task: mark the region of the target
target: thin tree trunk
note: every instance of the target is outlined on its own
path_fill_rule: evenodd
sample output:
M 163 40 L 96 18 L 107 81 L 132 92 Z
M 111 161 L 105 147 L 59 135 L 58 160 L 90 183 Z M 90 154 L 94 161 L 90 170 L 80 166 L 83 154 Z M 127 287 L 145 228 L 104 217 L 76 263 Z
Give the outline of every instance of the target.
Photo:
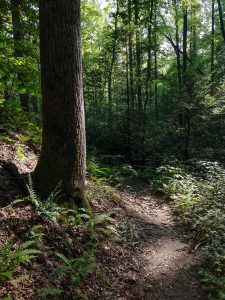
M 183 82 L 186 83 L 186 78 L 187 60 L 187 41 L 188 23 L 187 8 L 185 4 L 184 3 L 183 12 L 183 62 L 182 66 Z
M 155 109 L 155 113 L 156 121 L 158 121 L 158 85 L 158 66 L 157 49 L 158 45 L 157 44 L 157 0 L 155 0 L 154 11 L 154 82 L 155 80 L 154 89 L 154 95 Z
M 195 4 L 192 4 L 191 7 L 191 25 L 190 42 L 190 59 L 195 63 L 197 56 L 197 18 L 196 11 L 197 9 Z
M 176 48 L 175 53 L 176 51 L 177 68 L 177 72 L 178 84 L 180 90 L 181 88 L 182 81 L 181 72 L 181 63 L 180 52 L 177 50 L 180 48 L 179 43 L 179 28 L 178 17 L 178 13 L 177 0 L 173 0 L 174 11 L 175 15 L 175 34 Z
M 116 2 L 116 11 L 114 27 L 114 34 L 112 50 L 112 57 L 110 66 L 109 70 L 108 81 L 108 99 L 109 109 L 108 113 L 109 129 L 110 133 L 112 133 L 112 122 L 113 118 L 112 113 L 112 101 L 113 103 L 112 96 L 112 78 L 113 68 L 115 63 L 116 55 L 117 36 L 118 34 L 118 19 L 119 9 L 118 0 Z
M 85 136 L 84 111 L 82 69 L 81 48 L 80 5 L 80 0 L 40 0 L 40 43 L 41 65 L 41 78 L 43 105 L 42 106 L 43 122 L 42 145 L 41 153 L 33 176 L 35 186 L 39 194 L 43 197 L 47 197 L 52 190 L 60 183 L 62 193 L 66 201 L 74 202 L 78 205 L 82 205 L 84 200 L 85 178 Z
M 129 81 L 130 103 L 132 108 L 134 108 L 134 82 L 133 65 L 133 49 L 132 36 L 133 36 L 131 28 L 130 28 L 129 29 L 129 34 L 128 38 L 129 40 L 128 44 L 129 50 Z M 132 11 L 131 0 L 128 0 L 128 14 L 129 26 L 131 27 L 132 17 Z
M 212 0 L 212 5 L 211 22 L 211 94 L 213 94 L 214 90 L 214 73 L 215 55 L 215 0 Z
M 151 81 L 151 56 L 152 38 L 152 24 L 154 0 L 150 0 L 150 4 L 149 19 L 148 32 L 148 36 L 147 55 L 147 62 L 146 81 L 146 93 L 144 106 L 144 110 L 146 113 L 147 104 L 149 103 L 150 97 L 149 84 Z
M 138 0 L 135 0 L 135 20 L 136 30 L 135 28 L 136 34 L 136 89 L 137 103 L 139 111 L 141 111 L 142 107 L 142 90 L 141 83 L 142 85 L 141 78 L 141 49 L 140 38 L 139 19 L 139 4 Z
M 187 86 L 187 42 L 188 24 L 187 3 L 183 2 L 183 58 L 182 71 L 182 75 L 184 90 L 184 95 L 188 96 L 187 95 L 188 91 Z M 189 155 L 188 151 L 189 145 L 190 122 L 189 117 L 189 110 L 187 109 L 183 112 L 182 117 L 182 127 L 183 127 L 185 131 L 184 142 L 184 158 L 188 160 Z M 187 97 L 185 97 L 185 101 L 187 101 Z
M 221 1 L 222 0 L 217 0 L 218 5 L 219 15 L 220 22 L 221 32 L 225 43 L 225 29 L 224 25 L 223 12 Z
M 16 58 L 20 58 L 24 56 L 23 50 L 22 43 L 24 40 L 24 35 L 23 28 L 21 11 L 22 9 L 22 1 L 20 0 L 11 0 L 11 4 L 12 24 L 13 28 L 14 46 L 14 53 Z M 29 94 L 26 92 L 19 92 L 19 96 L 21 105 L 24 110 L 28 112 L 29 110 Z M 18 71 L 17 78 L 21 83 L 19 86 L 20 89 L 24 87 L 24 75 L 22 71 Z
M 126 90 L 127 103 L 126 120 L 127 141 L 127 153 L 128 159 L 130 163 L 132 162 L 131 147 L 131 134 L 130 117 L 130 93 L 129 88 L 130 90 L 129 79 L 129 53 L 128 55 L 129 49 L 128 51 L 129 46 L 126 45 L 126 84 L 127 92 Z

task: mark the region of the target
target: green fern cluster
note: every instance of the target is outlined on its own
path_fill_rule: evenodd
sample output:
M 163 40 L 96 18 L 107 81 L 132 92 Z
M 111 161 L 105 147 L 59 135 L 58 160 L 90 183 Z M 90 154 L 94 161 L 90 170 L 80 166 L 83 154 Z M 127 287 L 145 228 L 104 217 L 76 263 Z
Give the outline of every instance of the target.
M 56 253 L 57 257 L 63 261 L 63 265 L 55 269 L 51 275 L 49 279 L 49 284 L 46 288 L 39 289 L 37 294 L 40 298 L 44 298 L 54 296 L 59 296 L 63 291 L 63 290 L 54 286 L 56 281 L 61 278 L 66 278 L 68 284 L 78 285 L 82 279 L 85 279 L 91 272 L 97 268 L 97 265 L 94 258 L 93 254 L 93 250 L 85 252 L 83 256 L 79 258 L 74 259 L 70 259 L 61 253 Z M 86 299 L 85 295 L 81 295 L 83 299 Z
M 56 269 L 57 270 L 54 270 L 50 277 L 50 283 L 54 283 L 57 279 L 64 276 L 72 283 L 76 285 L 80 283 L 81 279 L 85 279 L 93 270 L 97 268 L 97 266 L 93 256 L 93 253 L 90 251 L 85 253 L 82 257 L 74 259 L 70 259 L 61 253 L 56 253 L 57 257 L 61 259 L 62 260 L 64 264 Z
M 41 200 L 38 196 L 33 186 L 33 184 L 31 176 L 29 176 L 28 179 L 27 189 L 29 193 L 29 196 L 22 199 L 15 200 L 12 204 L 14 205 L 17 204 L 28 201 L 31 202 L 35 209 L 38 213 L 44 220 L 51 221 L 55 221 L 59 218 L 61 214 L 65 209 L 62 207 L 56 205 L 55 203 L 59 200 L 61 196 L 61 192 L 57 185 L 55 189 L 49 196 L 45 201 L 41 201 Z
M 110 213 L 106 214 L 97 214 L 91 217 L 90 218 L 87 224 L 88 229 L 89 228 L 91 232 L 92 238 L 97 239 L 98 239 L 98 236 L 102 234 L 103 235 L 110 238 L 115 238 L 119 236 L 115 223 L 115 220 L 111 217 Z
M 38 290 L 37 295 L 37 296 L 41 298 L 45 298 L 51 296 L 49 297 L 59 296 L 63 291 L 64 290 L 55 287 L 47 286 L 49 287 L 42 288 Z
M 9 280 L 13 278 L 13 273 L 16 268 L 22 264 L 30 261 L 36 257 L 40 252 L 39 250 L 31 248 L 31 246 L 33 246 L 35 242 L 31 240 L 29 240 L 19 245 L 17 249 L 13 249 L 15 248 L 15 244 L 12 238 L 10 238 L 5 244 L 0 247 L 0 286 L 5 280 Z

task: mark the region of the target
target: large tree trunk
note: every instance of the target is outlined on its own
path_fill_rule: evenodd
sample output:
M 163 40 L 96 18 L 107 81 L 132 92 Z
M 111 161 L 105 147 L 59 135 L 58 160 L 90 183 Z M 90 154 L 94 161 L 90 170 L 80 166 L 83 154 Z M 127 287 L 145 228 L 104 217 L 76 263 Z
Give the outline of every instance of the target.
M 43 103 L 42 108 L 43 123 L 42 146 L 41 153 L 34 174 L 34 183 L 38 192 L 42 197 L 46 197 L 60 182 L 61 190 L 64 195 L 66 201 L 73 201 L 80 206 L 84 199 L 85 177 L 85 135 L 82 70 L 81 45 L 80 10 L 80 0 L 40 0 L 40 42 L 41 64 L 41 79 Z

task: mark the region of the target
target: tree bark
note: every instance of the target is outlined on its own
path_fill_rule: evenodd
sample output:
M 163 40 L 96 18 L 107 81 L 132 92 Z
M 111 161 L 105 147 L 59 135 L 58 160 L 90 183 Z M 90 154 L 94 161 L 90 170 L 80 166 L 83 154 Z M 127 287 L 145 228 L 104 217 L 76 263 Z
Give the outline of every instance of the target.
M 119 7 L 118 0 L 116 2 L 116 11 L 114 25 L 113 46 L 112 44 L 112 55 L 111 62 L 109 67 L 108 82 L 108 103 L 109 105 L 108 110 L 108 114 L 109 130 L 112 135 L 112 122 L 113 118 L 112 113 L 112 101 L 113 103 L 112 94 L 112 76 L 114 64 L 115 64 L 116 54 L 117 39 L 118 33 L 118 21 Z
M 180 51 L 177 50 L 180 49 L 179 42 L 179 30 L 178 13 L 177 0 L 173 0 L 173 5 L 175 17 L 174 16 L 175 22 L 175 40 L 176 42 L 175 47 L 176 45 L 175 50 L 177 62 L 177 72 L 178 84 L 180 90 L 181 88 L 182 81 L 181 72 L 181 64 Z
M 140 38 L 139 19 L 139 4 L 138 0 L 135 0 L 134 5 L 135 3 L 135 23 L 136 29 L 135 27 L 136 35 L 136 91 L 137 103 L 139 111 L 141 111 L 142 107 L 142 88 L 141 83 L 142 85 L 141 78 L 141 49 Z
M 147 61 L 146 80 L 146 91 L 144 107 L 144 111 L 146 111 L 147 107 L 148 102 L 149 103 L 151 92 L 150 94 L 149 88 L 149 84 L 151 80 L 151 57 L 152 39 L 152 22 L 153 16 L 154 0 L 150 0 L 149 18 L 148 23 L 148 35 L 147 54 Z
M 13 29 L 14 45 L 14 53 L 16 58 L 20 58 L 24 56 L 24 54 L 22 44 L 24 40 L 24 35 L 23 28 L 21 11 L 22 9 L 22 1 L 20 0 L 11 0 L 11 4 L 12 24 Z M 22 108 L 27 112 L 29 111 L 29 95 L 27 92 L 23 93 L 24 92 L 19 92 L 19 97 Z M 24 75 L 22 71 L 19 71 L 17 75 L 17 79 L 21 82 L 19 86 L 20 89 L 24 87 Z
M 129 53 L 129 83 L 130 103 L 132 108 L 134 108 L 134 84 L 133 59 L 133 49 L 132 36 L 133 36 L 131 28 L 132 16 L 132 11 L 131 0 L 128 0 L 128 13 L 129 31 L 128 41 Z
M 184 4 L 183 11 L 183 60 L 182 69 L 183 79 L 184 83 L 186 81 L 186 77 L 187 61 L 187 35 L 188 29 L 187 27 L 188 23 L 187 9 L 186 4 Z
M 218 5 L 219 15 L 220 22 L 221 32 L 223 37 L 224 43 L 225 41 L 225 29 L 224 25 L 223 12 L 221 1 L 222 0 L 217 0 Z
M 81 46 L 80 11 L 80 0 L 40 0 L 40 43 L 41 65 L 41 80 L 43 104 L 42 105 L 42 120 L 43 124 L 42 143 L 42 148 L 38 163 L 33 175 L 35 186 L 40 196 L 47 197 L 52 190 L 60 183 L 62 193 L 66 201 L 74 202 L 78 205 L 84 204 L 85 176 L 85 133 L 84 110 L 82 69 Z
M 215 0 L 212 0 L 212 4 L 211 21 L 211 94 L 213 94 L 214 90 L 214 73 L 215 55 Z
M 154 78 L 155 82 L 154 87 L 154 93 L 155 111 L 155 116 L 157 122 L 158 120 L 158 113 L 159 115 L 158 108 L 158 64 L 157 49 L 158 45 L 157 44 L 157 0 L 155 0 L 154 11 Z
M 126 90 L 127 88 L 126 95 L 127 106 L 126 115 L 126 124 L 127 142 L 127 152 L 128 160 L 131 164 L 132 162 L 131 145 L 131 132 L 130 115 L 130 95 L 129 88 L 130 90 L 129 79 L 129 57 L 128 50 L 129 46 L 127 47 L 126 45 Z

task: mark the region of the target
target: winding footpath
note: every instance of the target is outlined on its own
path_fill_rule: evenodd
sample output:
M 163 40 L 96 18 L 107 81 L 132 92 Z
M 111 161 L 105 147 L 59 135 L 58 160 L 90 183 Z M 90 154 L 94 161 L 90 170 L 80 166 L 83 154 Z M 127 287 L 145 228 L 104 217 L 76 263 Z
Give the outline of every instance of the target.
M 131 187 L 131 192 L 122 191 L 122 205 L 125 212 L 136 227 L 139 232 L 140 243 L 129 258 L 132 263 L 129 271 L 130 285 L 124 287 L 116 293 L 112 299 L 172 300 L 188 300 L 199 299 L 203 300 L 207 299 L 200 287 L 200 279 L 198 275 L 198 271 L 202 260 L 201 250 L 191 251 L 189 245 L 182 241 L 185 234 L 184 229 L 174 222 L 171 210 L 168 205 L 159 201 L 150 195 L 143 183 L 133 179 L 126 179 L 124 184 Z

